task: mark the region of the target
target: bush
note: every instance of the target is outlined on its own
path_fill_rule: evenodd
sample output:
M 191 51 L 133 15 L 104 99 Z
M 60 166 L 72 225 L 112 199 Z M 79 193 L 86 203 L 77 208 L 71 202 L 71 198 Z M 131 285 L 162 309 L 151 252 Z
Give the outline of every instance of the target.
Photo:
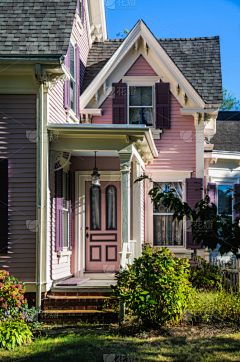
M 18 279 L 12 276 L 9 276 L 9 272 L 5 271 L 6 270 L 1 270 L 0 273 L 0 319 L 5 318 L 4 316 L 6 313 L 11 316 L 15 315 L 18 310 L 23 304 L 27 303 L 27 301 L 24 297 L 25 290 L 22 285 L 22 283 L 19 283 Z
M 111 286 L 113 293 L 113 297 L 124 302 L 127 311 L 145 325 L 160 325 L 168 321 L 178 322 L 183 315 L 184 310 L 188 307 L 189 301 L 193 292 L 190 282 L 188 281 L 189 275 L 189 263 L 187 259 L 181 259 L 176 257 L 166 248 L 152 248 L 149 244 L 145 244 L 142 256 L 134 260 L 133 265 L 128 265 L 128 269 L 119 271 L 116 275 L 117 282 L 115 286 Z
M 218 323 L 227 322 L 233 325 L 240 325 L 240 292 L 236 293 L 231 290 L 227 291 L 223 288 L 224 289 L 207 292 L 197 292 L 192 299 L 189 307 L 188 314 L 193 323 L 202 323 L 200 322 L 209 323 L 213 322 Z
M 16 345 L 21 345 L 27 342 L 30 342 L 32 337 L 32 333 L 29 327 L 24 321 L 20 320 L 8 320 L 4 322 L 0 322 L 0 346 L 1 348 L 5 348 L 9 350 L 13 349 Z
M 196 289 L 209 290 L 217 289 L 221 289 L 222 287 L 222 278 L 219 267 L 217 266 L 211 265 L 202 258 L 198 256 L 194 259 L 198 261 L 198 265 L 190 268 L 190 275 L 189 280 Z

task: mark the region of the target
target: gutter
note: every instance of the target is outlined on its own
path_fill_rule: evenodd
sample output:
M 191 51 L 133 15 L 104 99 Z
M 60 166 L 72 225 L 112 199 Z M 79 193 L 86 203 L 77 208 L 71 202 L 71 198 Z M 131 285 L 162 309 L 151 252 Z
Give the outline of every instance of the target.
M 19 56 L 15 55 L 11 56 L 7 55 L 8 56 L 0 55 L 0 63 L 3 62 L 14 62 L 12 61 L 21 62 L 33 62 L 45 64 L 46 63 L 51 63 L 59 65 L 60 63 L 60 66 L 63 62 L 65 57 L 64 55 L 24 55 Z

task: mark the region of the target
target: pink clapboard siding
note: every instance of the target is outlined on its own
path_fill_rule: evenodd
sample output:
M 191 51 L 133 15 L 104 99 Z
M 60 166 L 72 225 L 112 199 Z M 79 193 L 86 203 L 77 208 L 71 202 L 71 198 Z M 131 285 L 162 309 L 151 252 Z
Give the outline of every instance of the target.
M 63 84 L 59 79 L 56 84 L 52 90 L 49 97 L 49 123 L 67 123 L 67 116 L 66 111 L 64 107 Z M 81 35 L 77 27 L 77 18 L 75 15 L 72 31 L 77 41 L 80 51 L 80 59 L 84 66 L 86 66 L 87 59 L 90 47 L 88 31 L 87 24 L 86 15 L 85 11 L 85 16 L 83 34 Z M 84 67 L 81 67 L 81 71 L 84 71 Z
M 157 75 L 153 69 L 142 55 L 141 54 L 138 58 L 130 68 L 125 75 L 126 76 L 157 76 Z
M 171 128 L 169 129 L 163 130 L 160 140 L 154 140 L 158 151 L 160 152 L 158 157 L 154 159 L 153 163 L 147 166 L 147 171 L 167 170 L 170 171 L 193 171 L 192 177 L 195 177 L 196 165 L 196 142 L 194 120 L 192 116 L 181 116 L 180 111 L 181 105 L 171 93 L 170 100 L 170 112 Z
M 51 274 L 50 276 L 52 280 L 57 280 L 64 277 L 69 276 L 71 273 L 71 259 L 67 262 L 60 262 L 60 260 L 55 251 L 55 172 L 51 172 L 49 175 L 49 182 L 50 204 L 50 218 L 51 222 L 50 233 L 51 240 L 50 253 L 50 270 Z
M 0 255 L 0 270 L 5 269 L 11 274 L 19 278 L 20 281 L 31 282 L 35 282 L 36 262 L 36 192 L 36 95 L 32 94 L 0 94 L 0 158 L 8 158 L 9 174 L 9 192 L 8 196 L 9 204 L 9 237 L 8 241 L 9 249 L 8 253 L 4 255 Z
M 111 96 L 110 96 L 106 98 L 106 99 L 99 108 L 103 109 L 102 110 L 102 116 L 93 116 L 92 119 L 92 124 L 112 124 L 112 100 Z

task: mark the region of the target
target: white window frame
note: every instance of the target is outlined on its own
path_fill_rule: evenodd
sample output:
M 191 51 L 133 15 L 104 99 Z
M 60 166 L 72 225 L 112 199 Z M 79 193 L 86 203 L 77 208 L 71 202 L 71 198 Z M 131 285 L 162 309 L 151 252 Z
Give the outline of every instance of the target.
M 155 111 L 154 113 L 155 107 L 155 87 L 156 79 L 155 79 L 151 81 L 146 81 L 141 79 L 143 77 L 138 77 L 139 79 L 131 81 L 127 81 L 127 124 L 131 124 L 129 122 L 129 100 L 130 92 L 129 87 L 147 87 L 151 86 L 152 88 L 152 99 L 153 117 L 153 125 L 151 126 L 146 126 L 152 129 L 155 129 Z M 135 108 L 140 108 L 139 106 L 135 106 Z M 133 106 L 130 108 L 134 108 L 134 106 Z
M 184 244 L 185 239 L 184 241 L 185 226 L 185 222 L 183 220 L 183 231 L 182 229 L 183 235 L 183 240 L 182 245 L 154 245 L 154 227 L 153 230 L 153 246 L 156 247 L 179 247 L 183 248 L 185 243 Z M 182 184 L 183 197 L 182 200 L 184 203 L 185 199 L 185 185 L 183 181 L 153 181 L 156 183 L 164 183 L 168 184 L 172 182 L 178 182 Z M 175 213 L 171 212 L 162 212 L 154 213 L 153 211 L 153 225 L 154 223 L 154 216 L 171 216 Z M 152 206 L 153 208 L 153 203 Z
M 186 202 L 186 179 L 191 177 L 192 171 L 169 171 L 154 171 L 146 172 L 146 174 L 156 182 L 182 182 L 183 186 L 183 201 Z M 152 203 L 148 194 L 149 191 L 152 186 L 150 182 L 146 181 L 145 188 L 145 242 L 152 244 L 154 247 L 158 247 L 153 245 L 153 207 Z M 183 225 L 183 246 L 172 246 L 170 245 L 166 246 L 162 246 L 168 248 L 175 252 L 184 253 L 192 253 L 186 247 L 186 220 L 184 220 Z
M 154 128 L 155 124 L 155 120 L 154 103 L 154 85 L 138 84 L 139 85 L 134 84 L 136 85 L 128 85 L 128 93 L 127 91 L 128 97 L 127 96 L 128 100 L 128 124 L 130 124 L 129 122 L 129 118 L 130 108 L 152 108 L 153 112 L 152 111 L 153 117 L 153 124 L 152 126 L 148 126 L 146 127 Z M 147 87 L 152 87 L 152 106 L 130 106 L 130 87 L 142 87 L 140 88 Z

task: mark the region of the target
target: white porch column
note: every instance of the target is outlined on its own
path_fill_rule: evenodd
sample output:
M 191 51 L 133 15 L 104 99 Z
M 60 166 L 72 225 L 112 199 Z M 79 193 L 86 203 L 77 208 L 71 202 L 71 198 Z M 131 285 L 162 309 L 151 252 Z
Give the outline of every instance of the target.
M 121 264 L 123 268 L 127 262 L 126 258 L 129 251 L 130 231 L 130 179 L 131 163 L 133 152 L 133 147 L 134 146 L 130 145 L 123 149 L 118 152 L 120 160 L 120 167 L 122 176 L 121 191 L 121 197 L 122 219 L 122 249 Z
M 204 178 L 204 129 L 205 127 L 203 119 L 203 115 L 196 114 L 194 118 L 194 122 L 196 133 L 196 178 Z

